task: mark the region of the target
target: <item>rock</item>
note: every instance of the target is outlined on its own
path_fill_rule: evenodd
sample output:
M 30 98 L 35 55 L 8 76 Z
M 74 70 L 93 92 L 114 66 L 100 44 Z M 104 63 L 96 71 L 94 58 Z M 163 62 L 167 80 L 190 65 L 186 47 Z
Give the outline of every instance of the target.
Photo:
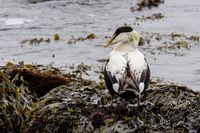
M 76 90 L 79 89 L 74 86 L 69 87 L 65 86 L 61 86 L 56 88 L 55 88 L 46 95 L 39 100 L 40 101 L 36 103 L 34 108 L 29 112 L 29 116 L 26 132 L 30 133 L 41 132 L 49 133 L 66 132 L 77 132 L 75 133 L 82 132 L 93 132 L 94 130 L 94 126 L 93 128 L 92 122 L 88 117 L 90 113 L 90 111 L 94 109 L 97 105 L 95 101 L 99 98 L 96 94 L 86 88 L 84 89 Z
M 24 132 L 28 133 L 43 132 L 51 133 L 64 132 L 103 132 L 111 133 L 118 132 L 199 132 L 200 128 L 200 93 L 191 90 L 184 86 L 177 85 L 172 83 L 166 83 L 158 80 L 156 81 L 151 81 L 149 88 L 141 97 L 141 102 L 139 107 L 137 104 L 137 99 L 131 101 L 127 101 L 117 96 L 111 97 L 101 82 L 97 83 L 93 81 L 84 79 L 79 74 L 75 74 L 70 79 L 70 74 L 62 74 L 59 70 L 55 69 L 49 74 L 30 66 L 28 67 L 34 70 L 28 70 L 28 79 L 37 78 L 34 80 L 28 80 L 24 73 L 23 75 L 24 69 L 14 68 L 7 70 L 3 69 L 4 74 L 0 72 L 0 132 Z M 51 79 L 56 77 L 60 80 L 60 75 L 64 79 L 70 80 L 70 84 L 55 84 L 55 87 L 43 86 L 43 90 L 48 90 L 40 96 L 32 90 L 37 90 L 32 83 L 46 84 L 47 80 L 41 79 L 44 75 L 46 79 Z M 7 78 L 8 77 L 13 80 L 11 81 Z M 11 63 L 8 67 L 13 66 Z M 76 69 L 80 70 L 80 66 Z M 53 68 L 45 68 L 48 70 Z M 12 69 L 18 71 L 13 72 Z
M 117 97 L 112 100 L 110 99 L 104 100 L 103 104 L 101 98 L 108 97 L 105 91 L 96 91 L 95 88 L 91 88 L 80 86 L 73 86 L 69 87 L 65 86 L 61 86 L 54 89 L 46 95 L 41 98 L 35 105 L 37 105 L 30 112 L 28 123 L 27 132 L 35 131 L 40 132 L 42 131 L 47 132 L 57 132 L 61 131 L 66 132 L 109 132 L 158 132 L 182 132 L 197 131 L 200 123 L 200 99 L 199 93 L 190 90 L 185 87 L 171 84 L 163 84 L 165 85 L 156 84 L 143 96 L 141 106 L 137 107 L 137 102 L 131 101 L 126 101 Z
M 74 82 L 75 81 L 66 77 L 64 77 L 58 74 L 59 75 L 54 74 L 50 72 L 44 72 L 40 70 L 41 71 L 32 70 L 22 67 L 23 68 L 16 67 L 18 68 L 14 68 L 7 70 L 7 73 L 10 77 L 10 79 L 14 79 L 14 77 L 16 81 L 15 82 L 17 86 L 19 86 L 21 82 L 26 82 L 29 89 L 36 97 L 40 97 L 44 95 L 54 88 L 58 86 L 66 84 L 70 84 Z M 24 81 L 19 81 L 23 79 L 23 80 Z
M 197 131 L 200 125 L 200 116 L 199 118 L 200 112 L 200 93 L 196 92 L 194 92 L 186 87 L 184 86 L 180 86 L 173 84 L 163 84 L 165 85 L 158 86 L 154 86 L 155 89 L 153 93 L 149 93 L 147 97 L 148 101 L 153 102 L 160 111 L 164 117 L 165 121 L 164 126 L 165 124 L 167 128 L 167 124 L 168 122 L 172 131 L 182 131 L 186 132 L 193 131 Z M 169 131 L 166 127 L 165 130 Z M 179 123 L 181 122 L 182 124 Z

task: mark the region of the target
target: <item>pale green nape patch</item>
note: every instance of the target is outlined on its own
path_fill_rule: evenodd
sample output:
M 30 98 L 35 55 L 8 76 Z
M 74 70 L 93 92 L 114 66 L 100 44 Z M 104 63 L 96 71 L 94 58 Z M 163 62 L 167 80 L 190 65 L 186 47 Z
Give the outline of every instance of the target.
M 116 44 L 115 45 L 113 49 L 114 51 L 123 52 L 128 52 L 133 51 L 137 49 L 140 38 L 140 34 L 135 30 L 131 31 L 133 32 L 127 33 L 123 33 L 118 36 L 112 43 Z M 115 42 L 117 43 L 114 43 Z
M 138 44 L 140 39 L 140 34 L 135 30 L 134 30 L 130 33 L 129 37 L 129 41 L 132 42 L 134 42 L 134 44 Z

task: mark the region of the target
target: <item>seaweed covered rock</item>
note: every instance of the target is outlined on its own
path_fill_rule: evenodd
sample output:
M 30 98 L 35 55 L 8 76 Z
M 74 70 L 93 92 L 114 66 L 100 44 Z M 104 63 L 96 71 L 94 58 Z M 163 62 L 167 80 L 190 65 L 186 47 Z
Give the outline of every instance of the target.
M 200 132 L 200 93 L 191 91 L 186 87 L 170 83 L 166 83 L 159 81 L 151 81 L 149 88 L 146 93 L 141 96 L 141 105 L 137 106 L 137 99 L 132 101 L 127 101 L 117 96 L 111 97 L 102 82 L 97 83 L 93 81 L 82 78 L 82 73 L 85 73 L 85 69 L 80 68 L 80 67 L 71 74 L 62 74 L 59 70 L 52 68 L 42 68 L 24 65 L 17 66 L 13 65 L 0 69 L 0 132 L 25 132 L 29 133 L 42 132 L 52 133 L 63 132 L 94 132 L 98 133 L 131 132 Z M 40 91 L 41 88 L 42 94 Z
M 161 127 L 165 130 L 167 131 L 188 132 L 196 132 L 200 130 L 200 93 L 198 92 L 194 92 L 186 87 L 184 86 L 180 86 L 173 84 L 156 83 L 153 88 L 155 89 L 150 93 L 149 93 L 145 99 L 155 104 L 155 105 L 160 111 L 164 119 L 162 120 L 165 120 Z
M 4 74 L 0 73 L 0 131 L 1 133 L 20 132 L 22 131 L 22 128 L 21 128 L 26 117 L 24 113 L 29 109 L 31 108 L 31 104 L 28 99 L 28 96 L 25 96 L 21 95 L 20 90 L 20 89 L 13 84 Z
M 26 65 L 23 64 L 19 65 L 10 64 L 12 65 L 7 66 L 3 72 L 9 75 L 9 79 L 12 80 L 15 85 L 21 88 L 21 84 L 24 88 L 25 85 L 27 87 L 26 91 L 28 91 L 31 96 L 32 94 L 34 99 L 40 97 L 44 95 L 54 88 L 58 86 L 63 85 L 70 84 L 74 82 L 74 80 L 63 76 L 58 69 L 48 68 L 47 67 L 43 68 L 45 70 L 39 70 L 43 67 L 40 66 Z
M 126 101 L 117 97 L 112 100 L 107 91 L 96 90 L 94 86 L 79 86 L 75 85 L 70 87 L 65 86 L 61 86 L 54 89 L 46 95 L 44 96 L 36 103 L 34 108 L 29 112 L 29 116 L 26 132 L 64 132 L 105 132 L 109 133 L 120 132 L 172 132 L 181 132 L 198 131 L 200 122 L 200 95 L 197 93 L 190 90 L 185 87 L 172 84 L 164 84 L 152 82 L 150 89 L 147 93 L 142 96 L 143 102 L 138 108 L 136 101 Z
M 100 98 L 97 94 L 87 88 L 78 89 L 78 87 L 74 86 L 69 87 L 65 86 L 61 86 L 56 88 L 55 88 L 46 95 L 40 99 L 40 101 L 36 103 L 34 108 L 29 112 L 29 116 L 28 123 L 26 128 L 26 132 L 30 133 L 39 132 L 53 133 L 62 132 L 93 132 L 94 130 L 92 123 L 87 117 L 90 113 L 91 110 L 95 109 L 95 106 L 97 106 L 96 99 Z

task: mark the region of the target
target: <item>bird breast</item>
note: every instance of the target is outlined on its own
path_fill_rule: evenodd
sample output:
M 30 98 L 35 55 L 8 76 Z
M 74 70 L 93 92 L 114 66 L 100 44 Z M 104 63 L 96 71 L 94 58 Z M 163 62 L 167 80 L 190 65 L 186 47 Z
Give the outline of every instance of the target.
M 128 63 L 130 67 L 130 71 L 134 72 L 135 74 L 139 76 L 138 78 L 140 78 L 140 74 L 141 74 L 143 70 L 147 67 L 147 65 L 144 59 L 144 55 L 138 50 L 136 50 L 132 52 L 126 52 L 112 51 L 110 55 L 110 59 L 108 63 L 107 70 L 109 70 L 110 71 L 112 76 L 117 76 L 119 79 L 121 74 L 122 76 L 125 71 Z

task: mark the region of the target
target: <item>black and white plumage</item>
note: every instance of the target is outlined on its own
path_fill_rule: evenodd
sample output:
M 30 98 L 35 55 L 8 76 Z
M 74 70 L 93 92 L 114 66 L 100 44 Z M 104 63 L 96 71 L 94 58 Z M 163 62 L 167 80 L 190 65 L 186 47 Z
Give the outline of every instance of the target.
M 139 33 L 134 30 L 131 27 L 127 26 L 122 26 L 117 29 L 113 35 L 113 37 L 103 46 L 106 47 L 110 45 L 115 44 L 113 50 L 111 51 L 109 60 L 106 63 L 104 69 L 104 78 L 106 86 L 106 87 L 112 95 L 116 94 L 125 99 L 133 99 L 141 96 L 139 95 L 145 91 L 147 89 L 150 76 L 150 72 L 148 64 L 144 56 L 138 49 L 138 45 L 140 38 L 140 37 Z

